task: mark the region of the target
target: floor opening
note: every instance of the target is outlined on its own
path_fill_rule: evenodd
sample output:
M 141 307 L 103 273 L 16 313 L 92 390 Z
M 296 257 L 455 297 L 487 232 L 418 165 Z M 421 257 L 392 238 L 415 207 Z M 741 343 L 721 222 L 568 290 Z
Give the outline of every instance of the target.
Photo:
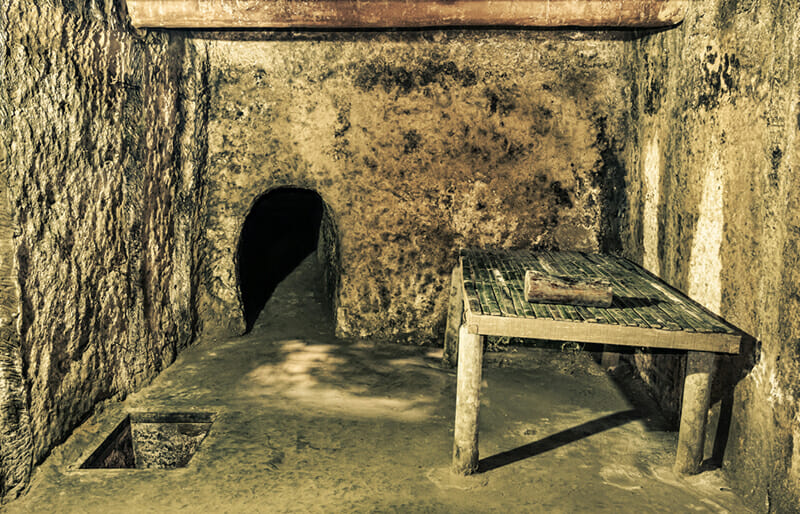
M 238 275 L 247 333 L 251 330 L 258 316 L 277 285 L 311 253 L 317 248 L 324 209 L 322 198 L 314 191 L 296 188 L 281 188 L 269 192 L 257 200 L 244 222 L 238 252 Z
M 185 467 L 189 462 L 210 430 L 212 422 L 212 413 L 135 413 L 127 416 L 80 467 L 84 469 L 122 469 L 129 468 L 152 469 L 169 469 Z

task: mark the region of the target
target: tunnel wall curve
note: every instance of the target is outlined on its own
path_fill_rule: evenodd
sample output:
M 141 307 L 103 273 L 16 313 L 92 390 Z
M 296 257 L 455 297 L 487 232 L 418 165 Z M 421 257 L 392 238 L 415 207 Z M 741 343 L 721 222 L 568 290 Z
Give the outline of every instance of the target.
M 320 286 L 329 298 L 335 301 L 335 293 L 338 280 L 338 238 L 332 214 L 322 198 L 316 191 L 293 187 L 277 187 L 266 192 L 255 199 L 243 222 L 235 256 L 235 264 L 241 310 L 247 332 L 252 328 L 260 312 L 279 283 L 309 255 L 314 252 L 323 270 L 323 282 Z

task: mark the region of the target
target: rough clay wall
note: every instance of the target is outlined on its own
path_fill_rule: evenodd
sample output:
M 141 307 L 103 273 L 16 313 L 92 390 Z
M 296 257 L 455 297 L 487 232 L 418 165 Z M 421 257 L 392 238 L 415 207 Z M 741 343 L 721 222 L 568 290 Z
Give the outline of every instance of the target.
M 419 343 L 441 338 L 450 272 L 460 246 L 539 247 L 591 250 L 618 246 L 615 227 L 617 212 L 603 212 L 604 197 L 617 195 L 622 170 L 619 165 L 629 82 L 621 72 L 623 42 L 601 33 L 433 31 L 429 32 L 309 34 L 271 33 L 250 35 L 220 34 L 197 43 L 208 48 L 210 63 L 209 145 L 203 283 L 199 316 L 209 332 L 237 333 L 242 331 L 235 258 L 242 223 L 255 198 L 273 188 L 290 185 L 316 190 L 327 204 L 338 232 L 341 273 L 335 312 L 339 334 Z
M 723 462 L 735 485 L 759 511 L 794 512 L 800 503 L 800 250 L 800 13 L 800 2 L 772 0 L 705 0 L 692 2 L 686 22 L 677 29 L 645 37 L 631 46 L 636 92 L 632 113 L 636 127 L 626 160 L 630 171 L 627 188 L 631 222 L 623 237 L 626 253 L 749 333 L 758 341 L 744 346 L 742 358 L 720 360 L 722 371 L 715 397 L 732 406 L 732 420 Z M 681 392 L 670 385 L 682 374 L 679 357 L 642 353 L 636 359 L 643 376 L 662 392 L 663 405 L 677 413 Z M 734 384 L 734 396 L 727 399 L 725 387 Z
M 31 465 L 42 459 L 100 400 L 132 391 L 168 364 L 192 336 L 191 233 L 194 224 L 195 154 L 179 149 L 183 123 L 193 124 L 194 116 L 179 113 L 179 98 L 193 93 L 181 90 L 182 67 L 190 62 L 182 38 L 160 34 L 136 35 L 124 25 L 121 5 L 112 1 L 4 0 L 0 6 L 0 57 L 0 161 L 2 165 L 0 224 L 0 405 L 0 494 L 15 495 L 26 481 Z

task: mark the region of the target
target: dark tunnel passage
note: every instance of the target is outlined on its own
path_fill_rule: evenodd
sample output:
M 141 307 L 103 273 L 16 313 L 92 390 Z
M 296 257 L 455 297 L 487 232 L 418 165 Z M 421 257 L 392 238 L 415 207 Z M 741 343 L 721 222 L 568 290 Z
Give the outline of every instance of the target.
M 280 188 L 266 193 L 257 200 L 245 220 L 240 238 L 238 253 L 238 275 L 247 333 L 251 330 L 259 314 L 279 283 L 305 259 L 317 246 L 324 209 L 322 198 L 314 191 L 296 188 Z

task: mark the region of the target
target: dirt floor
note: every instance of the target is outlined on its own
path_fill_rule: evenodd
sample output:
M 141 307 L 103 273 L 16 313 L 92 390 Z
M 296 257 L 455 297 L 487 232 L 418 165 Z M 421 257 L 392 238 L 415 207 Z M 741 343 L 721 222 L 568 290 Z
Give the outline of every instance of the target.
M 336 339 L 317 284 L 322 283 L 313 257 L 280 284 L 249 335 L 228 340 L 204 340 L 187 350 L 149 386 L 122 402 L 107 402 L 39 467 L 27 495 L 5 507 L 5 512 L 472 512 L 748 512 L 729 490 L 719 469 L 682 479 L 670 471 L 677 437 L 644 402 L 634 401 L 596 364 L 589 352 L 570 345 L 552 344 L 514 348 L 486 355 L 480 425 L 481 472 L 467 479 L 450 475 L 456 372 L 440 368 L 441 349 L 385 345 L 377 341 L 348 341 Z M 177 413 L 213 413 L 213 426 L 187 467 L 176 469 L 78 469 L 128 413 Z

